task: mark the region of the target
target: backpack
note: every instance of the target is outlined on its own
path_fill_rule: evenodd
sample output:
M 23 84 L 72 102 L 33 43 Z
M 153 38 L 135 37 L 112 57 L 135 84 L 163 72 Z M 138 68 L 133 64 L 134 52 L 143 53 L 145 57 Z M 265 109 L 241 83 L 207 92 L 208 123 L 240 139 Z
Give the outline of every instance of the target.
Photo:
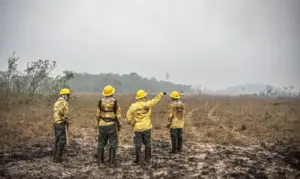
M 116 115 L 117 109 L 117 100 L 114 100 L 114 106 L 112 111 L 108 111 L 103 108 L 102 105 L 102 100 L 99 100 L 98 107 L 101 113 L 102 111 L 105 112 L 114 112 L 115 116 Z M 115 118 L 105 117 L 104 118 L 100 118 L 102 119 L 106 122 L 112 122 L 116 120 L 116 116 Z

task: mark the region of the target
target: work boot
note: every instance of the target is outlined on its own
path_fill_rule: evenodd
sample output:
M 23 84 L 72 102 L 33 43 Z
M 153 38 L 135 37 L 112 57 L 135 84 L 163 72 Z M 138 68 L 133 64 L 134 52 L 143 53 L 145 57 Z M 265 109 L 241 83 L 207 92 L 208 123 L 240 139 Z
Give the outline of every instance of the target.
M 116 148 L 110 148 L 109 153 L 109 163 L 114 166 L 116 164 L 115 161 L 116 152 Z
M 175 154 L 177 151 L 176 141 L 172 140 L 171 144 L 172 142 L 172 148 L 170 152 L 170 153 Z
M 111 163 L 112 157 L 112 149 L 111 151 L 112 148 L 110 146 L 109 151 L 108 157 L 109 155 L 108 163 Z
M 56 155 L 57 151 L 57 147 L 56 143 L 54 148 L 53 155 L 53 161 L 56 161 Z
M 178 140 L 177 152 L 182 152 L 182 141 Z
M 103 168 L 104 166 L 104 150 L 98 149 L 98 162 L 99 168 Z
M 145 160 L 148 164 L 150 162 L 151 156 L 151 147 L 146 147 L 145 150 Z
M 177 137 L 178 141 L 178 145 L 177 148 L 178 152 L 181 152 L 182 150 L 183 139 L 182 136 L 182 129 L 179 129 L 179 132 L 177 133 L 179 133 Z
M 55 162 L 57 163 L 61 163 L 62 162 L 62 158 L 64 147 L 64 145 L 58 145 L 55 158 Z
M 134 163 L 139 164 L 140 160 L 141 150 L 141 148 L 136 148 L 135 152 L 136 156 L 136 158 L 134 162 Z

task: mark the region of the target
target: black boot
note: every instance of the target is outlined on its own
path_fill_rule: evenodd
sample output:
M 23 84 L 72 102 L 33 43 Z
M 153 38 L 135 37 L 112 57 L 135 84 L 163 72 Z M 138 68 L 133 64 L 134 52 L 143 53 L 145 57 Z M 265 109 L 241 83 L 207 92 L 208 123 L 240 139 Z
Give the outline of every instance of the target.
M 116 163 L 115 162 L 116 152 L 116 148 L 110 148 L 109 153 L 109 163 L 114 166 Z
M 151 156 L 151 147 L 146 147 L 145 150 L 145 160 L 148 164 L 150 162 Z
M 136 158 L 134 162 L 134 163 L 139 164 L 140 160 L 141 150 L 141 148 L 136 148 L 135 150 Z
M 109 155 L 108 163 L 111 163 L 112 157 L 112 151 L 110 146 L 109 150 L 109 154 L 108 157 Z
M 57 148 L 57 144 L 54 145 L 53 157 L 53 161 L 56 162 L 56 158 Z
M 58 137 L 56 135 L 56 130 L 54 130 L 55 136 L 54 146 L 53 157 L 54 162 L 56 162 L 57 159 L 56 159 L 58 144 Z
M 178 140 L 177 152 L 182 152 L 182 140 Z
M 182 137 L 182 129 L 183 128 L 179 129 L 178 136 L 177 140 L 178 138 L 178 142 L 177 151 L 180 152 L 182 151 L 183 138 Z
M 171 142 L 172 148 L 170 152 L 171 153 L 175 154 L 177 151 L 177 139 L 176 138 L 172 136 L 171 138 Z
M 104 165 L 104 150 L 98 149 L 98 163 L 99 167 L 103 167 Z
M 64 145 L 58 145 L 56 152 L 55 161 L 57 163 L 61 163 L 63 161 L 62 158 L 64 147 Z

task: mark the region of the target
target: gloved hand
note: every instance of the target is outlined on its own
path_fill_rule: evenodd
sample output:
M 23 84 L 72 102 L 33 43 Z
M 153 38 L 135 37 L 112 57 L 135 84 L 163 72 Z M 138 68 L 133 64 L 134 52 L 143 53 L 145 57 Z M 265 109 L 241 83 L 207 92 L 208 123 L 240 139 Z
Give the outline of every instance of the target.
M 168 93 L 164 92 L 163 91 L 163 95 L 166 95 Z

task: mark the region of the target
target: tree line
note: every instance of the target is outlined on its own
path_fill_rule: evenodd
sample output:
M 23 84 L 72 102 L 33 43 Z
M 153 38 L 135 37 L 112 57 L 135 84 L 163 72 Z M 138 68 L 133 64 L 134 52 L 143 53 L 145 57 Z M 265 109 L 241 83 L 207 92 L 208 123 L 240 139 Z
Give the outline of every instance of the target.
M 116 88 L 116 93 L 135 93 L 139 89 L 143 89 L 149 93 L 156 93 L 164 91 L 170 92 L 175 90 L 185 92 L 192 92 L 192 86 L 188 85 L 181 84 L 177 84 L 167 81 L 159 81 L 153 77 L 151 78 L 146 78 L 141 76 L 134 72 L 132 73 L 123 75 L 110 73 L 105 74 L 105 73 L 98 74 L 78 73 L 74 73 L 74 78 L 69 81 L 68 83 L 72 90 L 79 92 L 101 92 L 104 87 L 109 84 Z
M 175 84 L 168 81 L 159 81 L 153 77 L 151 78 L 146 78 L 141 76 L 136 73 L 126 74 L 122 75 L 109 73 L 107 74 L 102 73 L 100 74 L 76 73 L 69 71 L 64 71 L 62 75 L 55 75 L 53 72 L 57 65 L 56 61 L 44 60 L 40 59 L 35 61 L 28 62 L 26 68 L 22 71 L 18 67 L 19 56 L 18 58 L 14 52 L 7 60 L 7 69 L 3 71 L 0 71 L 0 104 L 7 103 L 24 101 L 28 102 L 37 99 L 48 97 L 52 98 L 57 96 L 59 90 L 66 87 L 71 89 L 74 92 L 101 92 L 104 87 L 109 84 L 115 87 L 118 93 L 135 93 L 138 89 L 142 88 L 149 93 L 157 93 L 163 91 L 171 92 L 171 91 L 175 90 L 187 92 L 192 92 L 192 86 L 189 85 Z
M 174 90 L 187 93 L 204 94 L 203 87 L 200 85 L 193 87 L 190 85 L 180 84 L 176 84 L 169 81 L 170 77 L 170 73 L 166 73 L 166 81 L 160 80 L 160 81 L 153 77 L 149 78 L 143 77 L 134 72 L 127 74 L 119 75 L 121 74 L 105 73 L 96 74 L 80 73 L 76 73 L 69 71 L 64 71 L 62 75 L 55 75 L 53 72 L 56 67 L 56 61 L 44 60 L 40 59 L 35 61 L 28 62 L 25 70 L 20 70 L 18 67 L 19 56 L 17 58 L 14 52 L 7 60 L 7 69 L 4 71 L 0 71 L 0 102 L 1 104 L 13 101 L 19 101 L 13 99 L 25 99 L 28 101 L 35 99 L 39 99 L 42 97 L 53 97 L 57 96 L 60 89 L 65 87 L 70 88 L 74 92 L 101 92 L 104 87 L 109 84 L 116 88 L 116 92 L 121 94 L 128 93 L 134 93 L 139 89 L 143 89 L 150 93 L 157 93 L 163 91 L 170 92 Z M 257 95 L 264 96 L 291 97 L 300 96 L 300 93 L 298 94 L 293 93 L 294 86 L 290 86 L 282 88 L 278 88 L 268 85 L 265 90 Z

